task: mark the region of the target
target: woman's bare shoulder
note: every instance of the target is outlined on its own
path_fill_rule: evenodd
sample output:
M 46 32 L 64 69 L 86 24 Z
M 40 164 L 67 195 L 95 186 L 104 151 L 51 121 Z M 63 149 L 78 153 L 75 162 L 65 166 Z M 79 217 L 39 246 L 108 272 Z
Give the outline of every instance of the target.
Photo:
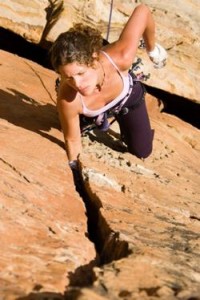
M 76 91 L 71 87 L 68 85 L 67 84 L 64 80 L 61 79 L 59 86 L 57 98 L 58 101 L 64 99 L 68 102 L 72 102 L 75 101 L 78 95 L 77 91 Z
M 123 72 L 128 70 L 130 67 L 134 58 L 130 53 L 126 53 L 126 52 L 119 42 L 115 42 L 113 43 L 108 45 L 103 48 L 102 50 L 108 54 L 117 66 L 119 69 L 119 70 Z
M 80 96 L 77 91 L 76 91 L 61 80 L 58 92 L 57 101 L 57 105 L 58 109 L 62 109 L 67 110 L 72 112 L 72 111 L 76 114 L 80 113 L 81 106 L 80 105 Z

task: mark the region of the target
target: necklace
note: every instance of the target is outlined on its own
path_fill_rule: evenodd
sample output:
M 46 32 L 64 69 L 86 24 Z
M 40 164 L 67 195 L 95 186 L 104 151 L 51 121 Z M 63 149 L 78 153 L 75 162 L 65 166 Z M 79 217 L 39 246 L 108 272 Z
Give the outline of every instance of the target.
M 99 90 L 101 90 L 102 87 L 105 81 L 105 71 L 103 66 L 101 62 L 99 60 L 99 63 L 101 67 L 103 74 L 103 78 L 101 84 L 99 84 L 97 85 Z

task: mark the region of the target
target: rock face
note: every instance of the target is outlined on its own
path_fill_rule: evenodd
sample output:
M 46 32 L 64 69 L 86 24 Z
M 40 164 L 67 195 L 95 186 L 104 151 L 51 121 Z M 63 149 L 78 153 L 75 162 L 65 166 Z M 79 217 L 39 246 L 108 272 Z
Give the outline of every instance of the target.
M 195 127 L 172 115 L 162 112 L 158 99 L 147 94 L 146 100 L 152 126 L 155 131 L 154 150 L 151 156 L 143 162 L 126 152 L 126 148 L 119 141 L 119 128 L 115 122 L 106 134 L 95 130 L 83 138 L 83 152 L 80 158 L 80 164 L 84 188 L 79 195 L 75 188 L 72 174 L 67 165 L 62 134 L 58 120 L 54 87 L 55 73 L 31 61 L 0 50 L 0 168 L 1 172 L 0 191 L 0 242 L 0 300 L 48 300 L 52 299 L 87 300 L 119 299 L 128 300 L 185 300 L 200 299 L 200 268 L 199 264 L 200 244 L 200 214 L 199 201 L 200 197 L 199 178 L 200 131 Z M 147 58 L 144 50 L 138 50 L 138 55 L 143 58 L 145 73 L 152 73 L 147 84 L 186 98 L 190 101 L 199 103 L 198 83 L 199 61 L 199 0 L 187 1 L 171 1 L 167 2 L 146 0 L 153 12 L 157 23 L 159 41 L 168 49 L 169 55 L 168 65 L 163 69 L 154 70 Z M 16 33 L 37 44 L 53 41 L 63 28 L 67 29 L 75 21 L 82 21 L 99 27 L 106 36 L 110 1 L 35 1 L 0 1 L 0 25 Z M 116 37 L 135 4 L 130 1 L 121 1 L 115 0 L 110 41 Z
M 115 122 L 107 134 L 95 130 L 83 138 L 84 151 L 80 158 L 81 169 L 87 194 L 87 220 L 85 206 L 82 199 L 76 191 L 71 172 L 67 166 L 62 134 L 60 129 L 55 106 L 54 80 L 57 74 L 32 62 L 1 50 L 0 55 L 1 80 L 0 97 L 0 162 L 1 170 L 0 193 L 0 208 L 1 212 L 0 227 L 1 244 L 0 257 L 0 296 L 1 300 L 62 299 L 153 299 L 174 300 L 199 299 L 200 274 L 199 263 L 200 244 L 199 171 L 200 134 L 199 130 L 174 116 L 161 112 L 156 99 L 147 94 L 147 103 L 152 125 L 155 130 L 154 151 L 150 158 L 142 161 L 127 153 L 123 145 L 118 142 L 118 127 Z M 97 247 L 86 237 L 92 235 Z M 88 223 L 93 232 L 88 232 Z
M 106 219 L 108 231 L 101 257 L 104 262 L 111 262 L 100 269 L 95 270 L 97 278 L 92 290 L 106 299 L 162 299 L 166 300 L 177 299 L 199 299 L 200 291 L 200 270 L 198 264 L 200 249 L 200 217 L 199 201 L 200 197 L 199 178 L 199 169 L 200 165 L 198 157 L 200 149 L 199 138 L 199 131 L 175 117 L 160 112 L 154 99 L 148 96 L 147 101 L 151 118 L 152 126 L 155 130 L 154 153 L 147 160 L 143 162 L 127 153 L 119 153 L 119 145 L 116 139 L 117 128 L 115 124 L 105 138 L 98 132 L 91 134 L 92 146 L 90 140 L 85 139 L 85 153 L 82 157 L 82 166 L 88 192 L 95 201 L 100 201 L 99 216 L 99 227 L 105 232 L 103 225 Z M 81 292 L 85 297 L 77 299 L 87 299 L 87 290 Z
M 10 300 L 26 295 L 33 291 L 64 292 L 66 286 L 73 282 L 73 273 L 82 266 L 82 270 L 87 270 L 87 266 L 92 265 L 96 258 L 95 246 L 87 239 L 87 220 L 85 216 L 85 206 L 74 188 L 71 172 L 67 167 L 65 153 L 54 101 L 54 84 L 55 74 L 34 63 L 2 51 L 0 55 L 1 80 L 0 95 L 0 166 L 1 172 L 0 191 L 0 209 L 1 213 L 0 226 L 1 245 L 0 256 L 0 299 Z
M 34 43 L 39 43 L 42 37 L 43 33 L 45 27 L 47 22 L 46 18 L 47 14 L 46 10 L 49 5 L 49 0 L 30 0 L 32 1 L 26 0 L 21 1 L 13 0 L 8 0 L 6 1 L 0 0 L 0 24 L 2 28 L 8 29 L 20 35 L 26 39 Z
M 199 0 L 189 0 L 170 1 L 166 2 L 154 0 L 146 0 L 141 2 L 150 6 L 157 25 L 157 41 L 161 43 L 168 51 L 169 57 L 167 66 L 161 71 L 154 70 L 144 50 L 138 54 L 143 58 L 144 64 L 145 72 L 153 74 L 147 84 L 149 85 L 189 99 L 194 102 L 200 103 L 200 98 L 198 89 L 199 83 L 200 57 L 200 40 L 199 36 L 200 28 L 200 7 Z M 10 30 L 22 36 L 26 39 L 35 43 L 45 44 L 53 42 L 60 33 L 68 29 L 75 22 L 82 22 L 96 27 L 101 31 L 104 38 L 107 38 L 108 30 L 108 23 L 111 5 L 111 1 L 105 0 L 99 1 L 95 0 L 91 1 L 55 0 L 51 1 L 43 0 L 20 1 L 12 0 L 0 0 L 0 26 Z M 133 9 L 140 1 L 127 1 L 115 0 L 113 3 L 113 10 L 110 30 L 109 35 L 109 42 L 117 39 L 122 29 Z

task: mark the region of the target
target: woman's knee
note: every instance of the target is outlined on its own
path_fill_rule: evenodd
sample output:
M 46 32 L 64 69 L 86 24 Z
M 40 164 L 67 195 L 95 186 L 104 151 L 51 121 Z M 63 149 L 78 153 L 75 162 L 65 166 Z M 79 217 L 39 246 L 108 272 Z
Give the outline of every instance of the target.
M 132 154 L 141 159 L 142 159 L 146 158 L 150 156 L 153 150 L 153 144 L 154 130 L 151 130 L 151 137 L 149 137 L 148 142 L 146 138 L 145 142 L 136 143 L 130 144 L 128 146 L 128 151 Z
M 150 156 L 152 152 L 153 148 L 153 145 L 152 144 L 150 145 L 144 149 L 143 148 L 141 149 L 137 149 L 133 148 L 135 149 L 130 148 L 128 149 L 130 153 L 141 159 L 144 159 Z

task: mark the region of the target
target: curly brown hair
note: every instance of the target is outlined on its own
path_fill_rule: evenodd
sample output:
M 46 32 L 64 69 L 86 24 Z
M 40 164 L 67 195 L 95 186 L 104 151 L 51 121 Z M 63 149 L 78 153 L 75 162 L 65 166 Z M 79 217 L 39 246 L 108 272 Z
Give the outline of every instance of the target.
M 76 62 L 90 66 L 93 65 L 94 59 L 92 55 L 95 51 L 98 54 L 103 44 L 103 39 L 100 32 L 92 27 L 88 26 L 87 26 L 80 23 L 76 24 L 66 32 L 60 34 L 53 44 L 50 50 L 50 57 L 52 66 L 57 72 L 59 67 L 69 63 Z

